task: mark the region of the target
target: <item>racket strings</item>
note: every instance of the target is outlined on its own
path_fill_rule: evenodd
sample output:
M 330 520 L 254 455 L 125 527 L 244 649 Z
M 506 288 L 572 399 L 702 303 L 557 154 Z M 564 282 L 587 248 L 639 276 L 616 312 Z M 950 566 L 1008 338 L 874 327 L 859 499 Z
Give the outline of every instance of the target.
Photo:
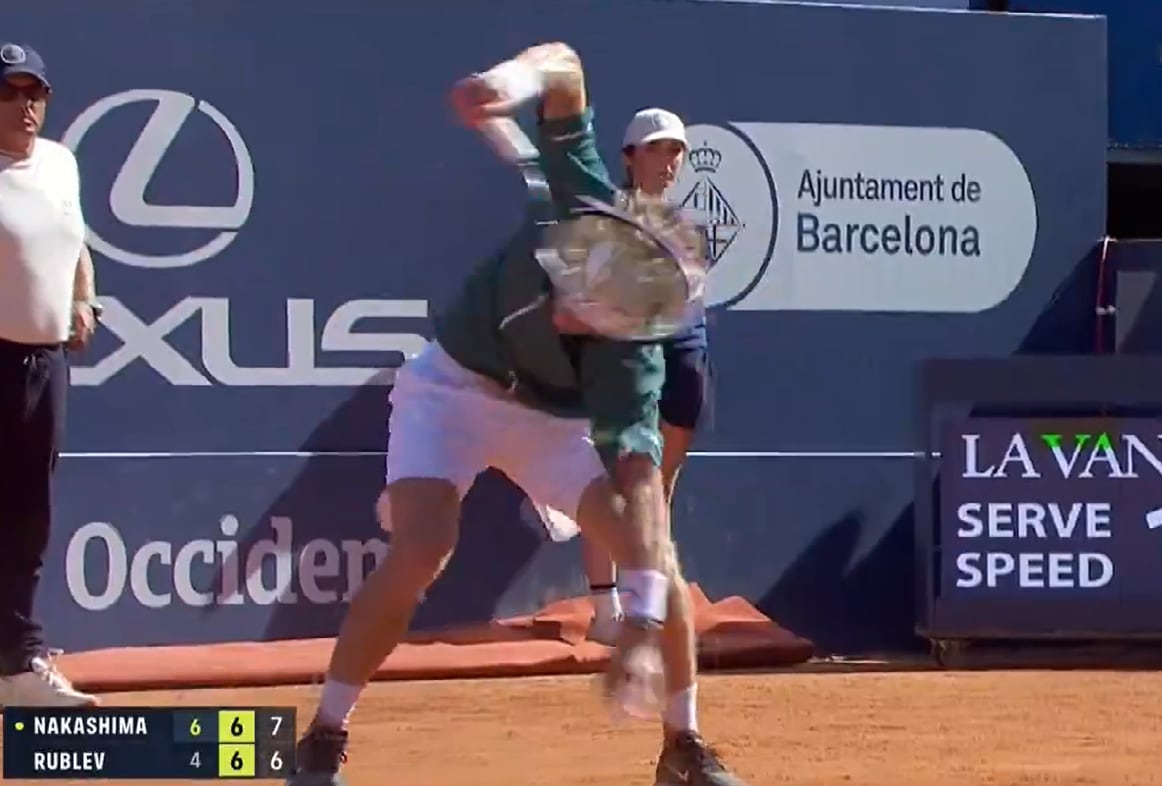
M 566 226 L 570 236 L 566 253 L 570 266 L 585 277 L 583 288 L 595 299 L 620 304 L 626 313 L 658 314 L 683 305 L 700 294 L 705 265 L 701 260 L 701 242 L 699 230 L 676 208 L 655 199 L 638 197 L 627 199 L 623 207 L 625 218 L 598 214 L 580 216 Z
M 681 210 L 660 199 L 638 195 L 625 195 L 614 205 L 596 203 L 549 228 L 549 243 L 554 263 L 546 265 L 561 303 L 586 322 L 609 334 L 647 336 L 669 333 L 688 320 L 691 304 L 700 297 L 707 269 L 701 232 Z

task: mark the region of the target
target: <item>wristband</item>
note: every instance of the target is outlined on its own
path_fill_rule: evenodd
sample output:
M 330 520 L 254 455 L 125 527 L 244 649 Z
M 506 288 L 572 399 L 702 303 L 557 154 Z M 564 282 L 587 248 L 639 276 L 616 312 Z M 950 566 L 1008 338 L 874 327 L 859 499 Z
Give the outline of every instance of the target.
M 669 580 L 665 574 L 655 570 L 623 570 L 620 577 L 619 594 L 627 618 L 651 621 L 659 624 L 664 623 L 667 615 Z
M 521 104 L 540 96 L 544 90 L 545 84 L 544 76 L 537 68 L 522 61 L 514 59 L 500 64 L 481 75 L 481 78 L 505 100 Z

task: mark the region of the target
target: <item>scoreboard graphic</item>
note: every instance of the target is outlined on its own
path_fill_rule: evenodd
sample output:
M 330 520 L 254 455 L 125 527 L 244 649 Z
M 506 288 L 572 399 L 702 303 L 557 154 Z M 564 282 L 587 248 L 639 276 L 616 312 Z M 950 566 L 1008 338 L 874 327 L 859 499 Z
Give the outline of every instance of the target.
M 293 770 L 296 735 L 296 712 L 294 708 L 230 707 L 180 707 L 170 708 L 106 707 L 79 709 L 6 708 L 3 717 L 3 779 L 77 780 L 82 779 L 166 780 L 229 779 L 236 780 L 283 779 Z

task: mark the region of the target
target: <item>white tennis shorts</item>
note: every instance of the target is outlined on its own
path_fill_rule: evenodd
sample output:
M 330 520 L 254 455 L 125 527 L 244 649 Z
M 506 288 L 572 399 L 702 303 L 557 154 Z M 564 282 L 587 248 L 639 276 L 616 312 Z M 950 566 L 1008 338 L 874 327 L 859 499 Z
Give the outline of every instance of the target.
M 566 540 L 577 534 L 576 517 L 582 491 L 606 472 L 590 437 L 589 420 L 556 417 L 518 403 L 497 383 L 463 368 L 434 341 L 398 370 L 390 399 L 393 408 L 389 420 L 390 442 L 386 463 L 386 483 L 407 478 L 440 478 L 454 483 L 462 500 L 480 473 L 491 467 L 505 474 L 528 495 L 554 540 Z

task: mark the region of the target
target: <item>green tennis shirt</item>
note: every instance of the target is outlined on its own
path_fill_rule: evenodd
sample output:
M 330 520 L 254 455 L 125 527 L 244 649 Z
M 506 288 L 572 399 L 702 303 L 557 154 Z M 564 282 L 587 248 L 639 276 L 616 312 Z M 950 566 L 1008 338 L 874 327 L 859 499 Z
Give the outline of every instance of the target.
M 525 405 L 557 416 L 590 419 L 593 442 L 607 466 L 621 454 L 648 453 L 658 465 L 661 460 L 661 439 L 658 428 L 658 401 L 665 372 L 660 344 L 563 335 L 554 328 L 551 317 L 550 282 L 533 255 L 538 234 L 532 209 L 523 227 L 499 253 L 475 267 L 451 304 L 435 317 L 435 338 L 447 353 L 463 366 L 512 389 L 514 397 Z M 617 190 L 599 154 L 594 129 L 592 109 L 576 117 L 539 121 L 537 130 L 540 164 L 552 192 L 553 210 L 560 216 L 576 204 L 579 195 L 611 202 Z

